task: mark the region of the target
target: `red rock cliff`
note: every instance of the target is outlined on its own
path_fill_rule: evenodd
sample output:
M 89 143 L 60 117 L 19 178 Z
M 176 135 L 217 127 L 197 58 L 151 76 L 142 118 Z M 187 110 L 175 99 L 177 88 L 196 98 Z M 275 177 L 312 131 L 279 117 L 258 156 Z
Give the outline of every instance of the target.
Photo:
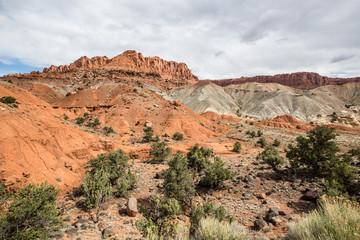
M 187 66 L 185 63 L 179 63 L 172 61 L 167 61 L 162 59 L 158 57 L 143 57 L 142 54 L 132 50 L 129 50 L 111 59 L 105 57 L 94 57 L 90 59 L 86 57 L 82 57 L 73 63 L 69 65 L 62 65 L 57 67 L 52 65 L 50 68 L 44 68 L 43 72 L 59 72 L 80 69 L 95 69 L 99 68 L 110 69 L 116 69 L 133 70 L 141 72 L 152 72 L 160 74 L 162 78 L 184 79 L 191 80 L 198 80 L 198 78 L 192 74 L 191 70 Z
M 282 74 L 271 76 L 240 77 L 242 78 L 219 80 L 211 80 L 211 82 L 221 86 L 226 86 L 232 84 L 240 84 L 248 82 L 271 83 L 277 83 L 295 88 L 302 89 L 311 89 L 322 86 L 327 85 L 332 85 L 330 84 L 336 85 L 343 84 L 349 82 L 360 82 L 360 77 L 352 78 L 331 78 L 320 75 L 316 73 L 306 72 L 298 72 L 296 73 L 286 74 Z

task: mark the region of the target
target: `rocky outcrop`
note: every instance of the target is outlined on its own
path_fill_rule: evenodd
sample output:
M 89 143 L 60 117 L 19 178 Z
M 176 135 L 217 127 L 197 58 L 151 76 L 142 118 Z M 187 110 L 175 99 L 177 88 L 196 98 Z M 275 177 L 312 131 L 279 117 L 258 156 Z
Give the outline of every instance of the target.
M 154 73 L 159 74 L 163 78 L 175 79 L 198 80 L 198 78 L 192 74 L 191 70 L 187 66 L 185 63 L 179 63 L 172 61 L 167 61 L 162 59 L 158 57 L 144 57 L 142 54 L 132 50 L 129 50 L 111 59 L 105 57 L 94 57 L 90 59 L 87 57 L 82 57 L 73 63 L 69 65 L 62 65 L 57 67 L 53 65 L 48 68 L 44 68 L 43 72 L 58 72 L 69 71 L 79 69 L 96 69 L 100 68 L 109 69 L 113 69 L 134 70 L 139 72 Z
M 227 86 L 233 84 L 240 84 L 249 82 L 268 83 L 276 83 L 280 84 L 294 88 L 301 89 L 313 89 L 321 86 L 330 85 L 338 85 L 350 82 L 360 82 L 360 77 L 352 78 L 331 78 L 324 76 L 322 76 L 316 73 L 308 72 L 299 72 L 295 73 L 287 74 L 282 74 L 271 76 L 266 76 L 244 77 L 232 79 L 218 80 L 211 80 L 211 82 L 221 86 Z

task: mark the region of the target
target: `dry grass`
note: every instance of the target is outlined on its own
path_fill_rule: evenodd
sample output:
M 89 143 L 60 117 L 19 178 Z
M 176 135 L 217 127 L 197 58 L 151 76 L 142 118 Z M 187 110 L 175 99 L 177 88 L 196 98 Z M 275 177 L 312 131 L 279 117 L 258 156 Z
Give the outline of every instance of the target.
M 322 197 L 319 210 L 314 211 L 307 215 L 304 215 L 299 221 L 289 225 L 289 230 L 285 238 L 287 240 L 345 240 L 360 239 L 360 208 L 358 204 L 342 198 L 332 198 Z
M 225 240 L 243 240 L 248 239 L 247 234 L 247 233 L 244 227 L 240 225 L 236 222 L 229 223 L 225 221 L 219 222 L 217 219 L 213 218 L 204 218 L 202 219 L 201 219 L 199 228 L 196 230 L 195 239 L 196 240 L 216 240 L 220 239 Z

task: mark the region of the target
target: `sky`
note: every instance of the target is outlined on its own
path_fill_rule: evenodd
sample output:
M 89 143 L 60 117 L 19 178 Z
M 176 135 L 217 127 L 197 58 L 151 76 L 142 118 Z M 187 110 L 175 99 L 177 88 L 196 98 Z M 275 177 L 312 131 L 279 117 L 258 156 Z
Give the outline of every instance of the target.
M 195 75 L 202 79 L 215 79 L 234 78 L 244 76 L 270 75 L 303 71 L 316 72 L 322 75 L 334 77 L 349 77 L 360 76 L 360 0 L 354 0 L 171 0 L 10 0 L 0 0 L 0 76 L 11 73 L 25 73 L 34 70 L 41 70 L 45 67 L 69 64 L 82 56 L 107 56 L 111 58 L 128 50 L 135 50 L 146 56 L 157 56 L 170 61 L 185 62 Z

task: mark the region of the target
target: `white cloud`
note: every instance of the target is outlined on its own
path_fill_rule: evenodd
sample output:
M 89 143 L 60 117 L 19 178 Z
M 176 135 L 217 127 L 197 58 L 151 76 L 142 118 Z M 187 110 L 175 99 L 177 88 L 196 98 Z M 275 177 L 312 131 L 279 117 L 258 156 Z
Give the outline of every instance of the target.
M 96 0 L 59 1 L 51 0 L 0 0 L 0 58 L 4 60 L 11 59 L 18 59 L 23 63 L 36 67 L 43 67 L 51 65 L 69 64 L 81 56 L 105 56 L 112 57 L 130 49 L 142 52 L 144 56 L 159 56 L 165 59 L 186 62 L 193 72 L 201 78 L 224 78 L 299 71 L 316 71 L 322 74 L 348 76 L 360 75 L 359 65 L 360 47 L 359 16 L 360 1 L 354 0 L 335 1 L 306 0 L 302 1 L 278 0 L 270 1 L 232 0 L 224 1 L 156 0 L 152 1 L 140 0 L 136 1 Z

